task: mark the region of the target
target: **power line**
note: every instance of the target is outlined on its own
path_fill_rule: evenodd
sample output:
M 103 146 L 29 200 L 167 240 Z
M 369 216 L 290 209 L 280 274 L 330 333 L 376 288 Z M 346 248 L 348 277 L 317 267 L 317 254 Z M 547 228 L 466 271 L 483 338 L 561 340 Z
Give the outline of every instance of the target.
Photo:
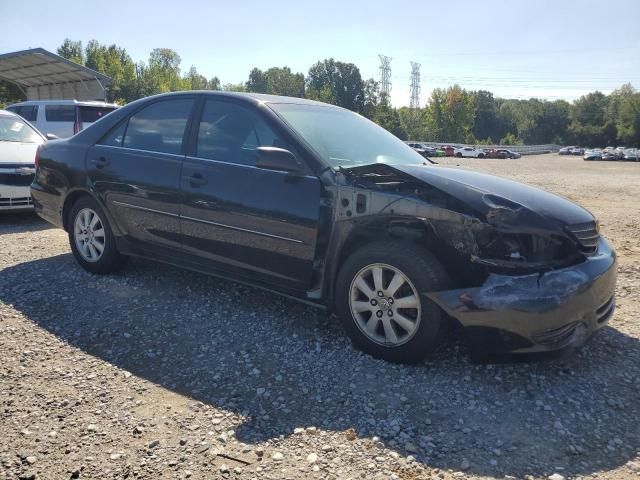
M 416 62 L 410 61 L 411 67 L 410 100 L 410 109 L 416 109 L 420 108 L 420 76 L 420 64 Z
M 387 103 L 390 101 L 391 83 L 390 79 L 391 77 L 391 68 L 390 63 L 392 59 L 391 57 L 379 54 L 379 58 L 381 62 L 380 69 L 380 89 L 381 99 L 383 103 Z

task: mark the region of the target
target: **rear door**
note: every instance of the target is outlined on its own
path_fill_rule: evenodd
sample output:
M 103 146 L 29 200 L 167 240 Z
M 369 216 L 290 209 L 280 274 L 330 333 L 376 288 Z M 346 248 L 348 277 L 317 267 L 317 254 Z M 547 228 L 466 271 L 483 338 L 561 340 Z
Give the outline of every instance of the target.
M 193 150 L 184 162 L 181 184 L 183 195 L 183 205 L 181 211 L 181 230 L 185 253 L 192 256 L 193 261 L 209 263 L 213 267 L 253 281 L 260 281 L 300 290 L 307 289 L 310 284 L 318 229 L 321 185 L 319 179 L 310 172 L 295 175 L 280 171 L 256 168 L 257 146 L 273 146 L 291 149 L 268 125 L 257 108 L 222 99 L 207 99 L 203 104 L 200 122 L 194 123 Z
M 180 247 L 179 231 L 180 187 L 180 173 L 184 157 L 183 142 L 189 119 L 195 104 L 196 95 L 170 98 L 148 103 L 114 128 L 97 144 L 90 149 L 87 156 L 87 170 L 91 182 L 112 215 L 129 246 L 140 252 L 163 256 L 172 256 Z

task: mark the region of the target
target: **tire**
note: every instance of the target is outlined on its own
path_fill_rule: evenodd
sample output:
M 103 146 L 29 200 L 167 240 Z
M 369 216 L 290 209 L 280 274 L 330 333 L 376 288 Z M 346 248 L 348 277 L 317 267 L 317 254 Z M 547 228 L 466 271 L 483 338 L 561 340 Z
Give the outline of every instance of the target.
M 88 196 L 83 196 L 74 203 L 69 213 L 68 228 L 69 241 L 74 256 L 79 264 L 86 270 L 92 273 L 101 274 L 112 273 L 121 269 L 128 258 L 118 252 L 115 242 L 115 238 L 104 211 L 96 200 Z
M 462 158 L 462 154 L 458 152 L 457 154 L 456 152 L 456 157 L 461 158 Z
M 440 345 L 440 339 L 446 319 L 445 313 L 434 303 L 419 293 L 447 289 L 450 284 L 449 276 L 442 266 L 429 252 L 410 243 L 399 241 L 384 241 L 370 244 L 357 251 L 346 260 L 338 276 L 336 284 L 336 310 L 343 326 L 355 347 L 377 358 L 400 363 L 413 363 L 421 360 L 436 350 Z M 378 276 L 384 294 L 381 298 L 375 288 L 374 271 L 377 267 L 384 272 Z M 399 273 L 406 279 L 396 291 L 392 293 L 395 277 Z M 365 294 L 361 280 L 369 289 L 369 295 Z M 407 308 L 395 306 L 402 302 Z
M 478 158 L 481 159 L 485 158 L 485 155 L 484 154 L 480 154 L 479 153 Z

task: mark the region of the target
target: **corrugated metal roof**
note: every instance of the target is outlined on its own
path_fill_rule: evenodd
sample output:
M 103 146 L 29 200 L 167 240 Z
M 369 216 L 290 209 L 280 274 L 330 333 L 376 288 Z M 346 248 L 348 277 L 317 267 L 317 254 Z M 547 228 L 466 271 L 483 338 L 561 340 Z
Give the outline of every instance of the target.
M 65 99 L 90 100 L 106 100 L 105 86 L 110 78 L 98 72 L 73 62 L 41 48 L 19 51 L 0 55 L 0 79 L 14 83 L 24 91 L 28 100 Z

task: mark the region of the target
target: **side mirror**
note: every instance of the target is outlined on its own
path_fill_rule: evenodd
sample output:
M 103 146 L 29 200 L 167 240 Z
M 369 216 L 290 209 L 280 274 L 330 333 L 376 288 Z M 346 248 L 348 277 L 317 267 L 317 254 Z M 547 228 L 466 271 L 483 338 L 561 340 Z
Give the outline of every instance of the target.
M 48 133 L 44 135 L 47 140 L 55 140 L 60 138 L 56 135 L 51 133 Z
M 256 167 L 266 169 L 282 171 L 293 173 L 301 171 L 302 167 L 298 162 L 293 154 L 288 150 L 276 147 L 269 147 L 265 146 L 256 148 L 258 156 Z

